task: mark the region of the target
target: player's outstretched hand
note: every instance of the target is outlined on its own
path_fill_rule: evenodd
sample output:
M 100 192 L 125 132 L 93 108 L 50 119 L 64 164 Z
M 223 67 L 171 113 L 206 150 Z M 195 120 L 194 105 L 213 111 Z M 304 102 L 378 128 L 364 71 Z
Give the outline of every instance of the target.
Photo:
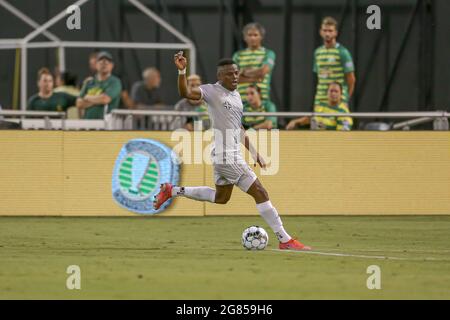
M 177 67 L 179 70 L 183 70 L 186 68 L 187 64 L 187 60 L 183 55 L 183 51 L 180 51 L 174 55 L 174 62 Z

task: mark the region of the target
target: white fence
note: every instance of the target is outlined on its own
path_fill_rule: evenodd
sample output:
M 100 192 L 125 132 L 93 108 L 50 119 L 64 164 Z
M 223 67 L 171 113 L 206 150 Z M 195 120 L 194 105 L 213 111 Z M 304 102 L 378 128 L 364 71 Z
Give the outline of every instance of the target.
M 135 118 L 140 118 L 147 117 L 152 125 L 151 130 L 173 130 L 178 128 L 180 123 L 179 119 L 185 117 L 197 117 L 208 114 L 191 111 L 135 110 L 118 110 L 113 110 L 113 111 L 105 116 L 105 119 L 95 120 L 67 120 L 65 112 L 10 111 L 11 110 L 0 111 L 0 118 L 10 122 L 19 123 L 22 129 L 87 130 L 134 130 Z M 402 119 L 403 121 L 395 123 L 384 129 L 381 126 L 373 130 L 407 130 L 416 125 L 432 122 L 434 130 L 449 130 L 449 123 L 450 113 L 443 111 L 438 111 L 434 112 L 398 112 L 376 113 L 349 113 L 344 115 L 358 119 L 388 119 L 392 121 Z M 336 113 L 292 112 L 260 113 L 255 112 L 246 112 L 243 116 L 265 116 L 289 118 L 322 116 L 320 117 L 336 117 Z

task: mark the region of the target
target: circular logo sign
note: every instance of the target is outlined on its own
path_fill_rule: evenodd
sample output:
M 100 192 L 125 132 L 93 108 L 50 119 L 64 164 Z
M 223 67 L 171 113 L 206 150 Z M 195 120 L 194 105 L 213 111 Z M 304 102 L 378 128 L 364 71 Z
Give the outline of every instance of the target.
M 130 141 L 121 149 L 114 168 L 112 183 L 112 189 L 113 197 L 119 205 L 133 212 L 143 214 L 152 214 L 161 212 L 170 205 L 171 200 L 167 201 L 159 210 L 153 210 L 153 204 L 154 196 L 159 192 L 160 184 L 168 182 L 176 185 L 179 181 L 179 161 L 176 155 L 170 148 L 159 142 L 147 139 L 135 139 Z

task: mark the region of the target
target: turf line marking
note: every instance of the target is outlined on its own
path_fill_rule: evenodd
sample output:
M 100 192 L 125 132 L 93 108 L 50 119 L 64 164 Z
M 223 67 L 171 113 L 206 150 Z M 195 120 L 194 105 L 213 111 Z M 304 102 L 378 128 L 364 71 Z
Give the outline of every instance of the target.
M 327 256 L 346 257 L 360 258 L 369 259 L 392 260 L 410 260 L 425 261 L 429 260 L 434 261 L 449 261 L 447 260 L 443 260 L 432 258 L 406 258 L 398 257 L 380 256 L 358 255 L 354 254 L 338 253 L 325 252 L 313 251 L 299 251 L 289 250 L 271 249 L 267 249 L 271 251 L 284 252 L 289 252 L 307 254 L 311 254 Z

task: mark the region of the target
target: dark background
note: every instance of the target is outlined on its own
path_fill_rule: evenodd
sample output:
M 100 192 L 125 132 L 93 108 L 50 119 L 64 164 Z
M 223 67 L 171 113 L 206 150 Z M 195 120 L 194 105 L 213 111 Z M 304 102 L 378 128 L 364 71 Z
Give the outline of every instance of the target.
M 275 51 L 277 56 L 272 85 L 272 98 L 280 111 L 310 111 L 312 107 L 315 76 L 312 71 L 313 51 L 322 42 L 318 34 L 321 19 L 328 15 L 334 16 L 341 23 L 339 42 L 349 49 L 355 61 L 357 81 L 356 94 L 352 102 L 352 111 L 407 111 L 450 110 L 450 37 L 450 0 L 246 0 L 141 0 L 149 7 L 194 41 L 198 50 L 197 70 L 206 83 L 215 81 L 215 65 L 218 59 L 225 56 L 230 57 L 235 50 L 243 47 L 241 28 L 247 22 L 258 21 L 268 29 L 264 45 Z M 97 41 L 176 42 L 175 38 L 160 28 L 126 1 L 118 0 L 94 0 L 81 7 L 81 30 L 67 30 L 65 18 L 49 30 L 65 40 L 84 41 Z M 128 86 L 140 79 L 141 70 L 148 66 L 156 66 L 161 70 L 163 95 L 166 103 L 173 104 L 178 100 L 176 85 L 177 73 L 172 61 L 173 50 L 111 50 L 116 60 L 115 74 L 121 76 Z M 39 23 L 43 23 L 75 1 L 71 0 L 8 0 L 14 5 Z M 13 86 L 15 50 L 0 50 L 0 103 L 5 109 L 13 106 Z M 36 71 L 43 66 L 53 68 L 56 64 L 56 49 L 29 49 L 28 97 L 36 91 Z M 21 38 L 33 30 L 0 6 L 0 38 Z M 80 81 L 88 74 L 87 56 L 93 49 L 67 49 L 66 65 L 68 70 L 77 73 Z M 382 12 L 382 30 L 370 30 L 366 29 L 367 7 L 373 4 L 380 5 Z M 40 36 L 32 41 L 46 41 L 46 37 Z

